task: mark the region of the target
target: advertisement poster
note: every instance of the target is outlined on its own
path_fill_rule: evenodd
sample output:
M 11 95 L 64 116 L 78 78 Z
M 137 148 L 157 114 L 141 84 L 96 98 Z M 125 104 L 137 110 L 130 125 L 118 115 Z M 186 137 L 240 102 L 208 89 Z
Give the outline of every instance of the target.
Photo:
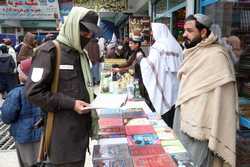
M 140 36 L 142 39 L 142 45 L 144 46 L 148 46 L 150 43 L 150 29 L 151 31 L 150 24 L 150 17 L 146 16 L 130 16 L 129 19 L 129 37 L 132 38 L 132 36 L 137 35 L 135 36 Z
M 19 19 L 32 20 L 45 20 L 56 19 L 54 18 L 58 16 L 59 11 L 58 0 L 1 0 L 0 5 L 0 19 L 16 19 L 21 20 Z

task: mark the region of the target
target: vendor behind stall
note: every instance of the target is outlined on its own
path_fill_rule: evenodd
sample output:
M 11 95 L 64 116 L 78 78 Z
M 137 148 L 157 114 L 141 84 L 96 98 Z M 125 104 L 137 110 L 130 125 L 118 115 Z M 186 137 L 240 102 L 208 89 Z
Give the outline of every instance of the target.
M 134 76 L 135 80 L 138 80 L 140 92 L 141 96 L 145 98 L 146 103 L 148 104 L 152 111 L 154 111 L 153 105 L 152 104 L 150 100 L 147 92 L 143 83 L 141 74 L 140 63 L 141 57 L 146 57 L 145 54 L 141 48 L 141 42 L 142 40 L 141 36 L 134 35 L 130 40 L 129 42 L 129 46 L 131 50 L 131 55 L 128 60 L 125 64 L 119 65 L 117 67 L 113 68 L 112 69 L 113 72 L 123 72 L 127 71 L 132 68 L 134 68 Z

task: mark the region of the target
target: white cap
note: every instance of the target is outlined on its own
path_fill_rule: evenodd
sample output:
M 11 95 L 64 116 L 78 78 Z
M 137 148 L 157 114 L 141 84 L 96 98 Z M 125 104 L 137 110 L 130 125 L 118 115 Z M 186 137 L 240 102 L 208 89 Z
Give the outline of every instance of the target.
M 196 14 L 194 14 L 194 16 L 198 22 L 207 27 L 208 28 L 210 28 L 211 24 L 212 26 L 212 21 L 210 17 L 206 15 L 198 13 Z

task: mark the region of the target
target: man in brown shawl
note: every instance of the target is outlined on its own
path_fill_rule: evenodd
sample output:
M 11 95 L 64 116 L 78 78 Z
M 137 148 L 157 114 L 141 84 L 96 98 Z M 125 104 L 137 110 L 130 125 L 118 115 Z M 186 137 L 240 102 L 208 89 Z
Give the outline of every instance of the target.
M 179 71 L 177 76 L 180 80 L 180 90 L 176 104 L 178 107 L 175 114 L 174 123 L 174 128 L 175 132 L 186 148 L 195 164 L 195 166 L 210 167 L 235 166 L 236 121 L 237 115 L 237 94 L 234 70 L 229 54 L 222 46 L 218 44 L 218 39 L 209 29 L 212 23 L 211 19 L 208 16 L 200 14 L 196 14 L 188 17 L 186 20 L 184 27 L 184 34 L 183 36 L 185 40 L 184 61 Z

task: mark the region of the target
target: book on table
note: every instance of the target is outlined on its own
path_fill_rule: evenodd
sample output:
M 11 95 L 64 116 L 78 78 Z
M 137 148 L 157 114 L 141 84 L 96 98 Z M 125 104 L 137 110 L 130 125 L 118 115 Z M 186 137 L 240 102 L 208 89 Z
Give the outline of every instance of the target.
M 128 145 L 131 146 L 141 146 L 150 145 L 157 144 L 161 144 L 159 139 L 157 135 L 155 134 L 140 134 L 142 135 L 137 135 L 127 136 L 128 141 Z
M 166 154 L 161 154 L 163 155 L 157 155 L 141 156 L 135 156 L 132 158 L 133 160 L 134 167 L 177 167 L 177 166 L 175 162 L 170 156 Z
M 128 144 L 128 141 L 126 137 L 120 137 L 118 138 L 103 138 L 98 140 L 98 144 L 101 145 L 117 144 Z
M 127 136 L 129 136 L 137 134 L 145 134 L 150 133 L 154 134 L 156 133 L 154 129 L 151 125 L 133 125 L 129 126 L 125 126 L 125 131 Z
M 100 118 L 98 121 L 99 125 L 101 129 L 103 128 L 116 127 L 123 126 L 123 119 L 121 118 Z
M 101 118 L 122 118 L 124 110 L 120 109 L 121 108 L 117 108 L 115 109 L 99 109 L 98 112 L 98 116 Z
M 106 159 L 129 159 L 130 157 L 128 146 L 127 144 L 113 144 L 111 145 L 94 145 L 93 150 L 93 160 Z
M 162 146 L 158 144 L 154 144 L 154 145 L 137 146 L 129 146 L 130 154 L 133 156 L 140 156 L 153 155 L 166 154 L 166 153 Z
M 132 118 L 123 118 L 123 122 L 125 126 L 140 125 L 151 125 L 148 119 L 146 118 L 134 118 L 130 117 Z
M 125 127 L 123 126 L 112 126 L 114 127 L 102 128 L 100 129 L 98 133 L 100 135 L 109 135 L 118 134 L 122 135 L 125 134 Z
M 93 167 L 134 167 L 133 163 L 131 158 L 127 159 L 108 159 L 94 160 L 93 163 Z

